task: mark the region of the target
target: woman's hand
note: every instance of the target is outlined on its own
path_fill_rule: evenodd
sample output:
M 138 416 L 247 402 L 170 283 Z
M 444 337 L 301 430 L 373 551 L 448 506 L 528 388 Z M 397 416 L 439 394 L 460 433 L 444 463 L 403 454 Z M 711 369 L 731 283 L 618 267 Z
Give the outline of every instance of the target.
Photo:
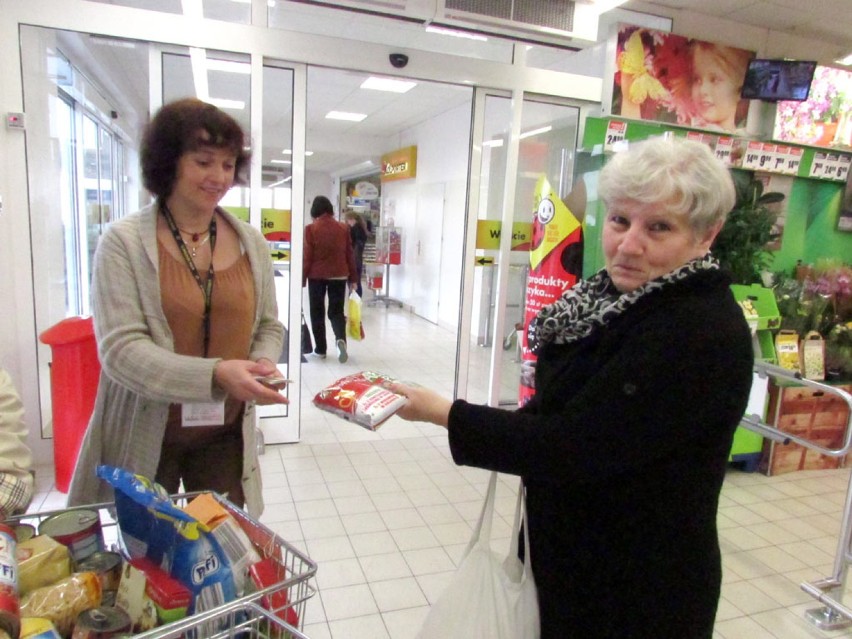
M 452 402 L 433 391 L 424 387 L 407 385 L 399 383 L 388 384 L 389 389 L 396 393 L 405 396 L 408 400 L 404 406 L 398 410 L 396 414 L 409 421 L 424 421 L 447 427 L 448 423 L 448 417 Z
M 240 401 L 253 401 L 260 405 L 289 403 L 288 399 L 279 392 L 286 386 L 286 381 L 273 363 L 263 358 L 255 362 L 248 360 L 220 360 L 214 368 L 214 380 L 228 395 Z M 267 377 L 281 380 L 282 385 L 272 385 L 268 382 L 261 383 L 255 377 Z

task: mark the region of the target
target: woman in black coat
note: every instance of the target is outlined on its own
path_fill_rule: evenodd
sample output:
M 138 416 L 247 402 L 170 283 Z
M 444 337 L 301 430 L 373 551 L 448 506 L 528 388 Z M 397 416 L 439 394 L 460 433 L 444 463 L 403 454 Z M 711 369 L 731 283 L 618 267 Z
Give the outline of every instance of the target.
M 395 385 L 410 401 L 398 414 L 407 419 L 428 421 L 448 427 L 451 453 L 457 463 L 523 476 L 526 487 L 531 559 L 538 592 L 543 638 L 711 639 L 721 584 L 721 560 L 716 525 L 718 499 L 735 430 L 746 408 L 752 380 L 753 348 L 747 323 L 709 249 L 736 197 L 729 173 L 705 145 L 680 139 L 643 141 L 613 158 L 601 173 L 598 190 L 607 209 L 602 236 L 606 267 L 541 311 L 528 328 L 528 344 L 538 356 L 533 400 L 516 412 L 442 398 L 426 388 Z

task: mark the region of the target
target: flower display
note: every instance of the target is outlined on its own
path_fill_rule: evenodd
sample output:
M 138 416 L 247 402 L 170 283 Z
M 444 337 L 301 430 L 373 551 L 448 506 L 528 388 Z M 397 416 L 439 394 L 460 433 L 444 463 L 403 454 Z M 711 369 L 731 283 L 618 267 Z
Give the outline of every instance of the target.
M 799 266 L 795 277 L 785 273 L 776 273 L 774 290 L 776 301 L 781 317 L 781 328 L 796 331 L 802 339 L 809 331 L 817 331 L 825 340 L 825 358 L 826 370 L 830 377 L 843 380 L 852 380 L 852 268 L 838 259 L 820 259 L 812 266 Z
M 852 147 L 852 123 L 850 123 L 850 111 L 852 107 L 852 73 L 831 67 L 817 66 L 811 86 L 809 97 L 806 101 L 778 101 L 774 133 L 773 137 L 778 140 L 813 145 Z

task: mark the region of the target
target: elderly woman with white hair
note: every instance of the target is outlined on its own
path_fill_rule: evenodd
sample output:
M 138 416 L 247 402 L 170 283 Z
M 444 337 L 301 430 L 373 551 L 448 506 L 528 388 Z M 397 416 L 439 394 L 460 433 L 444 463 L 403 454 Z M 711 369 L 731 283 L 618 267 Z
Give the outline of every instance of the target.
M 536 395 L 526 406 L 514 412 L 458 400 L 451 402 L 428 389 L 400 384 L 394 388 L 409 398 L 400 415 L 405 419 L 431 422 L 446 427 L 455 463 L 520 475 L 525 482 L 532 566 L 538 590 L 542 638 L 711 639 L 721 584 L 721 558 L 716 525 L 717 505 L 734 432 L 746 408 L 752 378 L 753 348 L 747 323 L 730 290 L 730 281 L 709 250 L 736 198 L 730 174 L 705 145 L 678 138 L 642 141 L 612 157 L 601 173 L 597 190 L 606 208 L 601 236 L 606 267 L 567 291 L 553 304 L 544 308 L 528 327 L 528 343 L 538 357 L 535 375 Z

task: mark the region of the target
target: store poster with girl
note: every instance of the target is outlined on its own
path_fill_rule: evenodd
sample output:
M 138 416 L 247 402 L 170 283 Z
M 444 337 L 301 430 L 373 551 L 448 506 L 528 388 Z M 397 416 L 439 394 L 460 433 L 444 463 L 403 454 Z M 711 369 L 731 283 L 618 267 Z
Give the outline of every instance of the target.
M 634 26 L 621 25 L 618 32 L 617 55 L 613 89 L 612 115 L 628 118 L 651 120 L 710 130 L 736 133 L 745 129 L 749 101 L 740 97 L 749 61 L 755 56 L 754 52 L 742 49 Z

